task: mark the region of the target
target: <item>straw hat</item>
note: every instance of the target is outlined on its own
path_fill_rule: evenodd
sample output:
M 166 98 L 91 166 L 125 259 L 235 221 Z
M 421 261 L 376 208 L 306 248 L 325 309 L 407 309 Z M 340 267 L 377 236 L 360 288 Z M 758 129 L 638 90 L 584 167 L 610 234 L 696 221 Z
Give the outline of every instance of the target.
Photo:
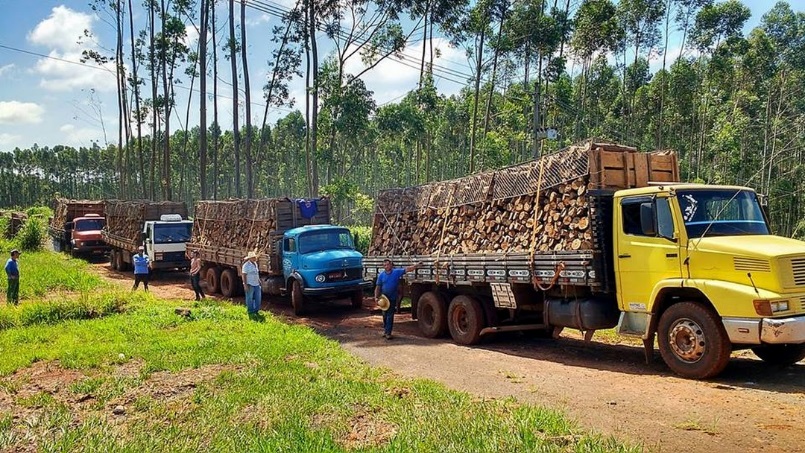
M 388 310 L 390 306 L 390 302 L 386 295 L 381 295 L 376 301 L 378 307 L 383 311 L 384 311 Z
M 255 251 L 249 251 L 247 255 L 247 256 L 244 257 L 244 260 L 247 260 L 253 258 L 258 258 L 260 255 Z

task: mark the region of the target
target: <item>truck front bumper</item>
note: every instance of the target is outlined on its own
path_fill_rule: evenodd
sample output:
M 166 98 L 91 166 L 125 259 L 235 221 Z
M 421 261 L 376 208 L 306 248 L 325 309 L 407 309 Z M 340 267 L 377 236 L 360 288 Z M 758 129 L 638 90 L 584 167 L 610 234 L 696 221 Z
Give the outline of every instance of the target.
M 181 261 L 151 261 L 151 269 L 177 269 L 175 268 L 182 269 L 189 268 L 190 264 L 189 260 L 185 260 Z
M 723 318 L 723 323 L 731 342 L 735 344 L 798 344 L 805 343 L 805 316 L 795 316 L 787 318 L 767 318 L 757 319 L 735 318 Z
M 111 251 L 111 247 L 107 245 L 94 245 L 92 246 L 83 246 L 73 247 L 73 252 L 80 254 L 107 254 Z
M 356 284 L 331 287 L 306 287 L 302 289 L 303 295 L 324 297 L 329 296 L 337 296 L 354 292 L 358 290 L 363 290 L 372 287 L 372 282 L 367 280 Z

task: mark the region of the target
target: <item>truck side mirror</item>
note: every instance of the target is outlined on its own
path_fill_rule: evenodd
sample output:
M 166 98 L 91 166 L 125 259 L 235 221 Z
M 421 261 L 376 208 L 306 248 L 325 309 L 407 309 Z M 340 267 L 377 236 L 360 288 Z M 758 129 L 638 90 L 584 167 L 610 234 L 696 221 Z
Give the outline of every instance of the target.
M 646 202 L 640 204 L 640 214 L 641 228 L 643 235 L 648 236 L 656 236 L 656 220 L 653 205 L 651 202 Z
M 148 237 L 147 233 L 143 232 L 141 234 L 141 242 L 146 242 L 148 238 Z

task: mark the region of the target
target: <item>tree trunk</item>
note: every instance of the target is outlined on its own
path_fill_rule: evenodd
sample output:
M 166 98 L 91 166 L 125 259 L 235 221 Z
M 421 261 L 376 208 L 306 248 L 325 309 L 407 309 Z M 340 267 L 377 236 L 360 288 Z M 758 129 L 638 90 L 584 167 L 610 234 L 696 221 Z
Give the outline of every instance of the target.
M 219 145 L 220 131 L 218 111 L 218 76 L 217 39 L 215 11 L 215 0 L 210 4 L 213 51 L 213 119 L 214 131 L 212 157 L 213 161 L 212 194 L 213 199 L 218 199 L 219 164 Z
M 201 0 L 200 20 L 201 24 L 199 36 L 199 48 L 200 82 L 199 135 L 199 167 L 200 199 L 207 199 L 207 184 L 206 180 L 207 176 L 206 172 L 207 160 L 207 107 L 206 103 L 207 93 L 207 86 L 206 82 L 207 72 L 207 43 L 209 7 L 208 0 Z
M 318 56 L 316 34 L 316 18 L 315 1 L 309 1 L 310 13 L 310 19 L 309 24 L 310 28 L 309 35 L 311 46 L 311 52 L 313 79 L 312 95 L 311 134 L 311 149 L 312 153 L 311 172 L 311 188 L 310 197 L 318 197 L 318 186 L 317 147 L 318 93 L 319 87 Z
M 142 145 L 142 124 L 140 98 L 138 71 L 138 61 L 134 35 L 133 13 L 132 8 L 132 2 L 128 1 L 129 20 L 130 42 L 131 50 L 132 74 L 134 95 L 135 109 L 136 114 L 135 118 L 137 127 L 137 149 L 139 165 L 139 170 L 140 188 L 142 197 L 146 197 L 147 190 L 146 185 L 143 150 Z
M 476 48 L 476 68 L 474 88 L 474 95 L 472 121 L 470 135 L 469 173 L 474 173 L 474 167 L 476 139 L 477 117 L 479 98 L 480 84 L 483 62 L 483 50 L 485 38 L 485 34 L 488 11 L 484 12 L 484 18 Z
M 149 48 L 151 88 L 152 100 L 152 126 L 150 174 L 150 189 L 149 198 L 154 201 L 156 193 L 157 136 L 159 136 L 158 121 L 159 108 L 157 91 L 158 85 L 156 70 L 157 63 L 155 58 L 154 51 L 155 43 L 154 38 L 155 16 L 154 6 L 149 7 L 149 34 L 150 44 Z
M 489 96 L 488 95 L 485 111 L 483 138 L 485 139 L 489 129 L 489 119 L 492 101 L 495 89 L 497 67 L 500 50 L 503 26 L 504 26 L 505 18 L 508 7 L 507 4 L 501 12 L 500 23 L 496 47 L 494 51 L 492 75 L 490 83 Z
M 246 2 L 241 0 L 240 15 L 241 37 L 241 54 L 244 79 L 245 101 L 245 114 L 246 134 L 244 144 L 246 179 L 246 193 L 248 198 L 254 198 L 254 188 L 253 159 L 251 153 L 252 132 L 251 121 L 250 86 L 247 58 L 246 23 L 245 14 Z
M 234 0 L 229 0 L 229 38 L 230 62 L 232 77 L 233 97 L 232 101 L 233 117 L 233 140 L 234 162 L 234 182 L 235 196 L 239 198 L 242 194 L 240 180 L 240 141 L 239 118 L 239 104 L 238 100 L 239 96 L 236 53 L 237 47 L 235 34 L 234 11 Z
M 163 179 L 162 183 L 164 200 L 168 201 L 172 200 L 171 177 L 170 131 L 170 123 L 171 103 L 172 93 L 170 87 L 168 73 L 168 54 L 162 57 L 162 71 L 165 119 L 164 117 L 164 136 L 163 159 L 162 165 L 163 171 Z M 161 4 L 162 16 L 162 31 L 163 39 L 165 39 L 166 33 L 165 25 L 166 25 L 167 10 L 165 4 L 165 0 L 162 0 Z

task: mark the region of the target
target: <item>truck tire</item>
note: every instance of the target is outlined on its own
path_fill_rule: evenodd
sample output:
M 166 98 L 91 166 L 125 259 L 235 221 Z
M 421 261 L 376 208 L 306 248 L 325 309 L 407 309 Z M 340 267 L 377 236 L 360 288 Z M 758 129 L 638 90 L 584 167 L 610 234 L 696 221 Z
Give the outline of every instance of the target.
M 212 294 L 220 293 L 221 289 L 220 284 L 221 276 L 221 272 L 220 268 L 216 267 L 211 267 L 206 274 L 206 280 L 208 292 Z
M 237 296 L 237 287 L 242 285 L 238 279 L 235 271 L 231 268 L 227 268 L 221 272 L 220 277 L 220 289 L 221 293 L 224 297 L 231 298 Z
M 118 250 L 116 254 L 116 261 L 117 265 L 116 266 L 118 271 L 123 272 L 127 270 L 128 270 L 128 268 L 127 264 L 124 259 L 124 254 L 125 252 Z
M 299 281 L 294 279 L 292 283 L 291 297 L 291 301 L 294 313 L 297 316 L 302 316 L 305 312 L 305 297 L 302 291 L 302 287 Z
M 454 341 L 459 344 L 468 345 L 478 344 L 480 338 L 480 333 L 484 326 L 484 321 L 482 308 L 479 302 L 475 299 L 468 296 L 460 295 L 453 298 L 449 306 L 447 314 L 447 322 L 450 333 Z
M 723 371 L 729 362 L 732 346 L 722 324 L 712 311 L 697 303 L 691 302 L 681 302 L 671 306 L 661 316 L 658 327 L 658 340 L 661 356 L 670 369 L 682 377 L 694 379 L 706 379 L 714 377 Z
M 110 268 L 115 271 L 118 271 L 117 252 L 113 249 L 110 253 L 109 258 Z
M 362 308 L 363 306 L 363 302 L 364 296 L 362 288 L 354 291 L 351 297 L 351 304 L 353 308 L 358 309 Z
M 785 344 L 765 345 L 754 347 L 751 349 L 760 359 L 770 364 L 782 366 L 788 366 L 805 359 L 805 343 L 801 344 Z
M 447 304 L 443 297 L 437 292 L 431 291 L 427 291 L 418 298 L 417 311 L 417 320 L 419 328 L 423 335 L 428 338 L 436 338 L 444 336 L 448 332 L 447 313 Z

